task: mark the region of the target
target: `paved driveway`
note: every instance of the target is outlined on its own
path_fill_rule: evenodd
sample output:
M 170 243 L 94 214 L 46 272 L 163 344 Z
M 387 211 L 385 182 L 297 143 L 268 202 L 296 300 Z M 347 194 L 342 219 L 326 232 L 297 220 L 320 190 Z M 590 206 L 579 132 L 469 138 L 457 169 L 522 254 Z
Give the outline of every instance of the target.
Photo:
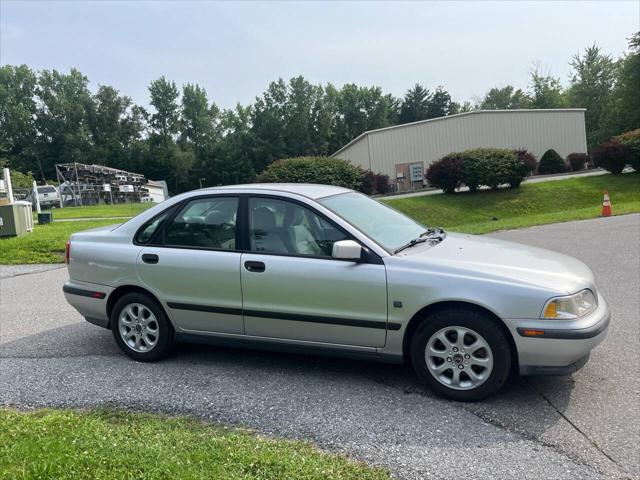
M 582 258 L 595 272 L 601 290 L 610 302 L 614 318 L 609 337 L 583 369 L 571 377 L 511 379 L 503 393 L 479 404 L 461 404 L 437 398 L 421 385 L 408 367 L 295 355 L 183 345 L 172 359 L 154 364 L 138 364 L 124 357 L 116 348 L 109 332 L 86 323 L 65 303 L 60 289 L 67 272 L 59 267 L 2 267 L 0 277 L 0 405 L 71 407 L 75 406 L 112 405 L 171 413 L 185 413 L 225 423 L 245 425 L 267 434 L 313 440 L 324 448 L 388 467 L 400 478 L 638 478 L 640 474 L 640 356 L 639 352 L 640 284 L 640 214 L 501 232 L 493 236 L 550 248 Z

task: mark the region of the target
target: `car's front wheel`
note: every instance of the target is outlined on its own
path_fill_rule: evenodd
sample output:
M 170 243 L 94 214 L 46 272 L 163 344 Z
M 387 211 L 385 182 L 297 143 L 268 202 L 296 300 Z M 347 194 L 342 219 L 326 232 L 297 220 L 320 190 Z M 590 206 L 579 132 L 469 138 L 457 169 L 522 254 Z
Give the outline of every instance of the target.
M 136 292 L 127 294 L 118 299 L 113 308 L 110 321 L 115 341 L 125 354 L 136 360 L 149 362 L 158 360 L 166 356 L 172 350 L 174 339 L 173 329 L 161 306 L 151 297 L 145 294 Z
M 420 377 L 434 390 L 442 395 L 455 400 L 464 401 L 480 400 L 496 392 L 503 386 L 511 370 L 511 354 L 508 340 L 493 318 L 476 310 L 463 308 L 453 308 L 437 311 L 424 319 L 411 339 L 411 357 L 414 368 Z

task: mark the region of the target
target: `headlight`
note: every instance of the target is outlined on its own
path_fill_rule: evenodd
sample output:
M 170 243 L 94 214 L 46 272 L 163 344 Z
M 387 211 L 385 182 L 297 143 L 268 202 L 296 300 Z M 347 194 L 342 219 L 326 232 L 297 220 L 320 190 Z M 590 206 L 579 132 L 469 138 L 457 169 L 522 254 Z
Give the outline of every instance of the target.
M 557 297 L 550 300 L 545 304 L 541 318 L 546 319 L 574 319 L 588 314 L 597 308 L 597 301 L 593 293 L 590 290 L 586 289 L 572 295 L 563 297 Z

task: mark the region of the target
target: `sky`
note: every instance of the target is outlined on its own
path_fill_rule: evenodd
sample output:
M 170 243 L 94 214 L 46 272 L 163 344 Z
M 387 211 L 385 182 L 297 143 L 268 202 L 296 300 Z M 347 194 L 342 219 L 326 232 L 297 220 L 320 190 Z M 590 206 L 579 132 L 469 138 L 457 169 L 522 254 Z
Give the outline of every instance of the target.
M 619 57 L 627 48 L 627 38 L 640 28 L 640 1 L 594 2 L 510 1 L 498 2 L 229 2 L 119 1 L 69 2 L 0 0 L 0 64 L 26 64 L 36 70 L 77 68 L 89 78 L 93 91 L 100 85 L 111 85 L 143 106 L 148 105 L 148 83 L 164 75 L 179 85 L 189 82 L 204 86 L 210 99 L 223 109 L 252 102 L 274 80 L 302 75 L 312 83 L 342 85 L 346 83 L 382 87 L 384 92 L 400 96 L 417 82 L 431 89 L 442 84 L 457 101 L 477 100 L 491 87 L 509 85 L 525 89 L 534 63 L 568 84 L 571 57 L 595 42 L 605 52 Z

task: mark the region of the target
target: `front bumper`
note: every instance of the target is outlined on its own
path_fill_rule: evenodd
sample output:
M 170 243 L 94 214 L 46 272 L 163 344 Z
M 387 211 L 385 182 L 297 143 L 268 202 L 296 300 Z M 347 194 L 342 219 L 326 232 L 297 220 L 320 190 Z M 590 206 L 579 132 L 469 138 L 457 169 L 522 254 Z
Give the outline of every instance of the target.
M 524 375 L 563 375 L 573 373 L 586 364 L 589 358 L 590 352 L 606 338 L 610 322 L 610 314 L 608 304 L 604 298 L 598 293 L 598 307 L 594 312 L 582 318 L 575 320 L 536 320 L 514 319 L 505 321 L 512 334 L 517 349 L 519 364 L 519 374 Z M 524 329 L 543 330 L 543 335 L 532 337 L 524 336 Z

